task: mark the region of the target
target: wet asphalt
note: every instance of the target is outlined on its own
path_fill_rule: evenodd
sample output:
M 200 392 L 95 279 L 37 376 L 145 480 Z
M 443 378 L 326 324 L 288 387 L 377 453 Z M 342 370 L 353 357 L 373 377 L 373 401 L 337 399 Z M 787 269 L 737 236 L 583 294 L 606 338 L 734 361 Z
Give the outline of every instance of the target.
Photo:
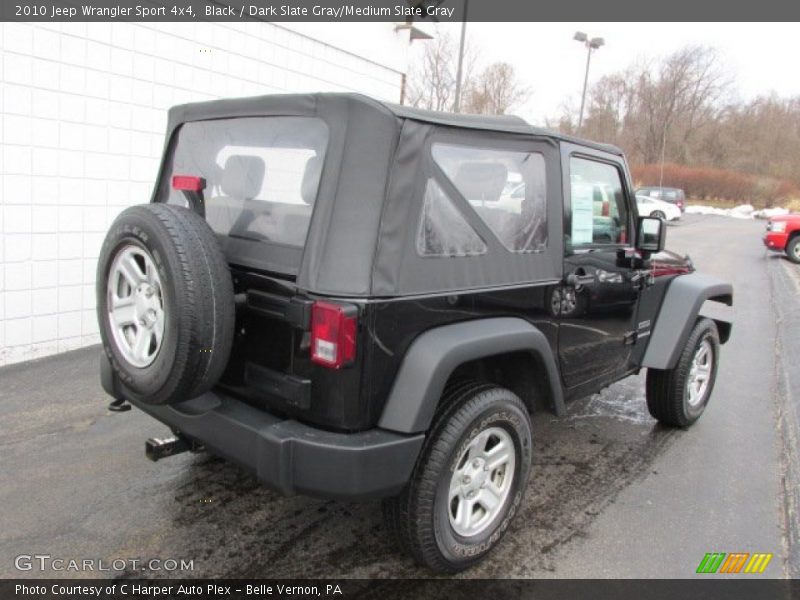
M 644 375 L 628 378 L 593 396 L 570 405 L 566 418 L 536 414 L 534 466 L 525 501 L 505 538 L 486 561 L 461 577 L 692 577 L 705 552 L 773 552 L 765 577 L 800 576 L 797 441 L 800 428 L 800 366 L 795 359 L 800 341 L 787 333 L 800 330 L 800 267 L 765 252 L 760 240 L 764 222 L 690 216 L 668 230 L 668 248 L 690 254 L 699 269 L 734 281 L 736 324 L 730 342 L 723 347 L 721 368 L 712 400 L 703 418 L 689 431 L 666 430 L 650 418 L 644 403 Z M 354 503 L 278 496 L 234 465 L 208 455 L 186 453 L 154 464 L 144 457 L 144 439 L 169 434 L 167 429 L 141 412 L 110 413 L 98 381 L 97 348 L 89 348 L 0 370 L 0 577 L 47 577 L 55 572 L 17 571 L 13 559 L 21 554 L 96 560 L 192 560 L 194 569 L 170 572 L 127 568 L 121 571 L 60 573 L 72 577 L 112 576 L 159 577 L 431 577 L 397 550 L 383 527 L 379 502 Z

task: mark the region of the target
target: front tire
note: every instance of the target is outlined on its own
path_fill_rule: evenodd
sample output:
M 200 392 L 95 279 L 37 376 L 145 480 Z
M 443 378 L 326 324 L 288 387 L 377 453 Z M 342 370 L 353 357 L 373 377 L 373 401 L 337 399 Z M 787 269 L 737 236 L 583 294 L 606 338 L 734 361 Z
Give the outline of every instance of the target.
M 524 495 L 531 466 L 532 440 L 530 418 L 522 401 L 509 390 L 492 385 L 471 382 L 451 386 L 442 401 L 442 408 L 431 429 L 409 483 L 399 496 L 384 501 L 384 516 L 389 529 L 417 562 L 439 572 L 455 573 L 481 561 L 503 536 Z
M 646 383 L 647 406 L 651 415 L 664 425 L 671 427 L 687 428 L 700 418 L 706 407 L 712 393 L 718 368 L 720 342 L 716 325 L 711 319 L 703 318 L 698 320 L 688 339 L 675 367 L 668 370 L 648 369 Z
M 800 264 L 800 235 L 796 235 L 788 241 L 786 248 L 786 254 L 789 260 L 797 264 Z

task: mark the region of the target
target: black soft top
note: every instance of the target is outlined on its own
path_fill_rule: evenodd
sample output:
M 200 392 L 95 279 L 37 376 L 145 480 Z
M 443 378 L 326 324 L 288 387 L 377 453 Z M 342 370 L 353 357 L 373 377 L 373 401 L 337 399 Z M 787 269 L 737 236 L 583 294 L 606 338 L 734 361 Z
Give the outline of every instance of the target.
M 452 114 L 417 109 L 378 101 L 360 94 L 319 93 L 263 96 L 179 105 L 170 109 L 164 156 L 153 200 L 161 201 L 168 196 L 174 135 L 184 123 L 213 119 L 278 116 L 316 117 L 326 122 L 330 135 L 318 190 L 304 248 L 289 249 L 260 241 L 230 243 L 226 253 L 231 264 L 295 276 L 298 288 L 314 293 L 356 297 L 386 297 L 424 293 L 444 293 L 488 287 L 560 280 L 563 254 L 562 181 L 559 152 L 561 140 L 618 156 L 623 153 L 614 147 L 581 140 L 532 126 L 519 117 Z M 533 255 L 510 253 L 494 242 L 483 256 L 432 258 L 419 256 L 414 245 L 426 179 L 442 177 L 433 166 L 429 149 L 436 140 L 464 144 L 481 143 L 520 148 L 534 148 L 547 157 L 547 197 L 557 201 L 547 202 L 548 242 L 545 249 Z M 460 200 L 464 213 L 472 213 L 467 200 Z M 477 215 L 470 215 L 475 227 L 481 227 Z
M 590 147 L 621 156 L 624 152 L 616 146 L 592 141 L 568 135 L 552 130 L 533 126 L 520 117 L 513 115 L 479 115 L 433 111 L 377 100 L 365 95 L 356 93 L 315 93 L 311 94 L 279 94 L 191 103 L 175 106 L 169 110 L 170 131 L 183 122 L 211 118 L 284 114 L 289 115 L 313 113 L 315 108 L 337 105 L 343 117 L 361 108 L 366 111 L 377 109 L 383 110 L 387 116 L 450 127 L 533 135 L 552 138 Z
M 615 146 L 571 136 L 549 129 L 532 126 L 520 117 L 513 115 L 479 115 L 450 113 L 420 109 L 396 104 L 380 102 L 399 117 L 435 124 L 463 128 L 471 128 L 484 130 L 526 134 L 552 138 L 590 147 L 614 154 L 623 155 L 622 150 Z

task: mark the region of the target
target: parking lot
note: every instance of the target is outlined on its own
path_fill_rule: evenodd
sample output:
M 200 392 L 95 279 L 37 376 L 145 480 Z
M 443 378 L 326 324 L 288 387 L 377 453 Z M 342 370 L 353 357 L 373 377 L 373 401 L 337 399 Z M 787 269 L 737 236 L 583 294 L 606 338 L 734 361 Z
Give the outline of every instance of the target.
M 765 577 L 799 576 L 797 431 L 800 427 L 800 365 L 796 362 L 800 340 L 787 334 L 800 328 L 800 269 L 781 257 L 767 255 L 760 241 L 764 222 L 688 215 L 668 231 L 667 248 L 689 253 L 700 270 L 732 280 L 735 291 L 735 325 L 730 342 L 723 347 L 721 368 L 712 400 L 704 417 L 689 431 L 664 430 L 647 414 L 642 376 L 629 378 L 594 396 L 572 404 L 565 419 L 542 413 L 536 417 L 534 468 L 525 502 L 505 539 L 488 560 L 463 577 L 691 577 L 706 552 L 773 552 Z M 275 495 L 235 466 L 210 456 L 185 454 L 154 464 L 144 458 L 144 439 L 168 433 L 164 427 L 140 412 L 110 413 L 97 376 L 97 347 L 0 369 L 0 407 L 2 459 L 0 476 L 0 577 L 49 575 L 15 570 L 16 555 L 41 553 L 64 558 L 194 560 L 194 570 L 171 574 L 200 577 L 428 577 L 395 548 L 383 528 L 379 503 L 348 503 Z M 123 575 L 159 577 L 164 571 L 127 572 Z

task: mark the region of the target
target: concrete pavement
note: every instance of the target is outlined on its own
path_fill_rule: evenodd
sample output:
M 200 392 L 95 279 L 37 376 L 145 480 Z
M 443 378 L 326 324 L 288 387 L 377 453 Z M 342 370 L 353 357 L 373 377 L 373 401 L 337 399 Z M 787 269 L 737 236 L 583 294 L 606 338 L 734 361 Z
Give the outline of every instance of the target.
M 690 252 L 699 269 L 734 280 L 736 322 L 731 340 L 723 349 L 722 366 L 712 401 L 704 417 L 689 431 L 664 430 L 651 419 L 644 404 L 643 376 L 629 378 L 594 396 L 570 405 L 565 419 L 542 414 L 535 419 L 535 463 L 527 497 L 506 538 L 486 562 L 462 577 L 691 577 L 706 551 L 774 552 L 775 556 L 765 575 L 777 578 L 796 571 L 791 525 L 793 510 L 785 482 L 797 463 L 789 426 L 795 418 L 800 366 L 779 358 L 776 348 L 797 348 L 779 334 L 779 324 L 798 317 L 798 296 L 791 293 L 798 267 L 778 258 L 767 259 L 758 239 L 764 223 L 721 218 L 689 217 L 668 231 L 668 248 Z M 97 348 L 91 348 L 0 370 L 0 523 L 0 576 L 45 576 L 49 573 L 18 572 L 12 562 L 18 554 L 46 553 L 56 557 L 119 559 L 192 559 L 195 567 L 172 575 L 203 577 L 401 577 L 430 576 L 397 551 L 382 526 L 379 503 L 348 503 L 277 496 L 232 464 L 206 455 L 183 454 L 155 464 L 144 459 L 144 439 L 168 433 L 163 426 L 136 410 L 121 414 L 109 413 L 97 377 Z M 158 578 L 166 572 L 126 569 L 122 574 Z

